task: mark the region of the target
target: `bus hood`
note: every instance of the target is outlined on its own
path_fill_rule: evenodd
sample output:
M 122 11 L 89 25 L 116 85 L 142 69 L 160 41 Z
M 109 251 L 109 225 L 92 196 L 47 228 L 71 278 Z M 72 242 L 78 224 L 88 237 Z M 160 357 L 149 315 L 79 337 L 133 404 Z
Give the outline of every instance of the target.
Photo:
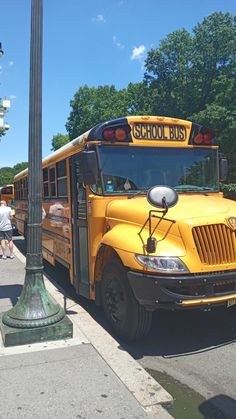
M 194 261 L 198 260 L 192 233 L 192 228 L 196 226 L 201 226 L 215 224 L 226 224 L 229 217 L 236 217 L 236 202 L 231 200 L 225 199 L 219 194 L 210 195 L 204 194 L 191 194 L 186 195 L 179 195 L 179 199 L 176 205 L 169 210 L 161 222 L 156 218 L 152 218 L 152 227 L 153 235 L 156 239 L 158 244 L 155 254 L 162 256 L 174 256 L 188 259 L 184 260 L 191 272 L 199 272 L 205 269 L 200 263 L 194 265 Z M 148 203 L 146 196 L 137 196 L 129 199 L 114 199 L 107 205 L 106 216 L 106 231 L 103 237 L 103 243 L 115 249 L 118 253 L 125 266 L 133 266 L 134 262 L 133 253 L 142 254 L 145 245 L 149 236 L 148 222 L 148 218 L 150 210 L 159 210 Z M 153 213 L 159 217 L 163 216 L 161 212 Z M 140 269 L 137 263 L 134 269 Z M 145 222 L 147 226 L 143 229 Z
M 222 197 L 221 195 L 193 194 L 189 194 L 187 195 L 179 195 L 179 199 L 175 207 L 169 209 L 165 217 L 181 224 L 184 222 L 189 224 L 198 225 L 205 224 L 207 218 L 211 224 L 225 222 L 225 218 L 232 216 L 236 217 L 236 202 Z M 106 217 L 112 222 L 113 219 L 115 223 L 119 222 L 130 223 L 143 226 L 148 217 L 150 210 L 159 210 L 147 202 L 147 197 L 141 196 L 137 196 L 130 199 L 116 199 L 110 202 L 107 207 Z M 172 233 L 179 235 L 176 230 L 178 227 L 176 222 L 174 228 L 171 229 Z M 161 211 L 156 215 L 161 216 Z M 158 229 L 162 229 L 160 225 Z

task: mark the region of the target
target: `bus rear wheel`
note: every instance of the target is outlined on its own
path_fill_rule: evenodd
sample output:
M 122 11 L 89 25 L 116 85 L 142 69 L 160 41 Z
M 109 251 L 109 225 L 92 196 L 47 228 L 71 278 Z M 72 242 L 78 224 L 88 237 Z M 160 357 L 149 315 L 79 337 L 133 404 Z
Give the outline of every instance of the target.
M 115 260 L 106 265 L 103 274 L 101 285 L 101 290 L 102 304 L 105 315 L 115 332 L 118 336 L 126 341 L 130 341 L 140 339 L 146 336 L 150 330 L 152 318 L 152 313 L 146 310 L 145 307 L 141 306 L 136 299 L 128 282 L 126 272 L 122 264 Z

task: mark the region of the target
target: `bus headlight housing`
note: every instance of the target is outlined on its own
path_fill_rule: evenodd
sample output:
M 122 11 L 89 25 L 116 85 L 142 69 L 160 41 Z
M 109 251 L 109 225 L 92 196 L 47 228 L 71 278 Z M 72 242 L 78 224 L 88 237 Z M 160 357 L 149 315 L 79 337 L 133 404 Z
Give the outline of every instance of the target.
M 189 271 L 185 264 L 177 257 L 154 256 L 152 256 L 136 254 L 135 257 L 138 262 L 142 265 L 148 268 L 159 272 L 168 273 L 189 273 Z

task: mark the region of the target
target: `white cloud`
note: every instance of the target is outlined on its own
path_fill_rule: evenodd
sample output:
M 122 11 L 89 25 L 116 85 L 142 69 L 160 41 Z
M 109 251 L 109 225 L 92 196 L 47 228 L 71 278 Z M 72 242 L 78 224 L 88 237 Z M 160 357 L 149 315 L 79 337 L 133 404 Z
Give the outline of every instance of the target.
M 9 99 L 12 100 L 16 99 L 16 96 L 14 95 L 10 95 Z
M 134 47 L 132 51 L 131 60 L 140 60 L 142 59 L 144 54 L 146 51 L 146 49 L 144 45 L 140 45 L 139 47 Z
M 106 21 L 103 15 L 102 14 L 98 14 L 97 16 L 92 18 L 92 22 L 103 23 L 107 22 Z
M 13 61 L 9 61 L 8 64 L 9 68 L 10 67 L 14 65 L 14 62 Z
M 113 42 L 118 48 L 123 49 L 125 46 L 118 40 L 116 36 L 113 36 Z

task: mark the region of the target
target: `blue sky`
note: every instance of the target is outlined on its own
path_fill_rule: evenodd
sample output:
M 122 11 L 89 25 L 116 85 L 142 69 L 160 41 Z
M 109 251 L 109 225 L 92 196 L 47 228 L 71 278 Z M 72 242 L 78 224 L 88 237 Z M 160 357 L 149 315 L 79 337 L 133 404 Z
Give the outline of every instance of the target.
M 148 50 L 159 46 L 159 42 L 169 33 L 180 28 L 184 28 L 191 32 L 192 28 L 205 17 L 216 11 L 229 12 L 236 16 L 236 0 L 167 0 L 163 1 L 155 0 L 44 0 L 43 69 L 43 134 L 42 138 L 43 158 L 51 152 L 51 138 L 58 133 L 66 133 L 65 124 L 70 112 L 70 101 L 78 89 L 85 84 L 89 86 L 114 85 L 119 89 L 127 86 L 129 82 L 140 82 L 143 78 L 143 65 Z M 28 160 L 29 70 L 30 38 L 30 0 L 0 0 L 1 19 L 0 24 L 0 40 L 5 54 L 0 59 L 0 98 L 11 99 L 11 107 L 5 118 L 6 122 L 10 124 L 10 128 L 0 142 L 0 168 Z

